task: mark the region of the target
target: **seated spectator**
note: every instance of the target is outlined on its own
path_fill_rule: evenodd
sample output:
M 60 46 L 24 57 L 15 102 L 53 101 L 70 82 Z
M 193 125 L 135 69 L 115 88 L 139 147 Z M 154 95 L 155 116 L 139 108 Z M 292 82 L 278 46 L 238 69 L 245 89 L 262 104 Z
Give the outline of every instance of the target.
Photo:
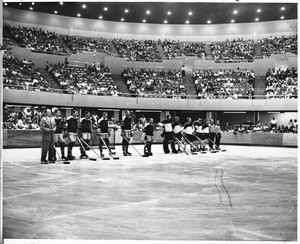
M 253 71 L 246 70 L 240 70 L 239 68 L 236 70 L 223 70 L 217 71 L 207 70 L 193 71 L 193 77 L 196 90 L 199 99 L 216 99 L 214 98 L 223 99 L 239 99 L 237 98 L 251 99 L 254 94 L 254 90 L 253 86 L 255 78 Z
M 48 71 L 52 76 L 58 83 L 61 89 L 68 93 L 87 95 L 87 94 L 94 95 L 107 95 L 118 96 L 119 94 L 117 87 L 112 77 L 112 75 L 108 67 L 101 66 L 101 68 L 95 64 L 83 67 L 67 66 L 61 63 L 52 65 L 50 63 Z
M 85 37 L 69 36 L 63 36 L 64 41 L 71 51 L 71 52 L 76 54 L 82 52 L 100 52 L 109 54 L 108 53 L 110 52 L 109 41 L 108 39 L 100 38 L 89 38 Z
M 277 54 L 293 53 L 297 55 L 297 35 L 292 35 L 294 36 L 284 37 L 285 36 L 279 37 L 274 37 L 264 38 L 260 40 L 258 40 L 258 43 L 261 43 L 263 56 L 264 56 L 268 57 L 272 55 Z
M 274 98 L 282 98 L 286 99 L 293 98 L 297 98 L 298 84 L 297 74 L 297 70 L 293 67 L 292 70 L 287 69 L 285 70 L 278 69 L 276 72 L 275 69 L 269 70 L 267 71 L 266 76 L 266 97 L 267 99 Z
M 136 70 L 130 68 L 126 68 L 122 70 L 121 76 L 126 84 L 127 84 L 129 91 L 137 96 L 143 96 L 177 98 L 181 96 L 186 97 L 186 92 L 180 70 L 177 70 L 166 72 L 163 70 L 148 70 L 144 69 Z
M 112 42 L 121 56 L 122 57 L 129 61 L 138 61 L 153 62 L 157 61 L 157 62 L 161 61 L 161 58 L 157 49 L 158 41 L 150 40 L 141 41 L 135 40 L 127 40 L 116 38 L 112 40 Z
M 24 89 L 28 90 L 28 89 L 36 91 L 50 91 L 50 85 L 48 81 L 44 79 L 40 73 L 36 70 L 33 63 L 29 60 L 24 59 L 22 60 L 15 58 L 11 53 L 5 53 L 3 56 L 3 82 L 5 88 L 16 89 Z
M 229 63 L 244 62 L 252 62 L 254 58 L 254 41 L 252 40 L 245 41 L 241 40 L 237 40 L 229 41 L 224 42 L 212 43 L 210 47 L 211 49 L 212 55 L 214 58 L 215 62 L 225 62 Z
M 12 27 L 8 25 L 4 25 L 5 29 L 6 35 L 11 37 L 15 41 L 22 47 L 25 47 L 35 52 L 45 53 L 52 54 L 64 55 L 67 53 L 64 47 L 64 43 L 60 40 L 60 36 L 55 33 L 56 32 L 45 31 L 40 28 L 40 29 L 33 27 L 22 27 L 20 26 L 16 27 Z

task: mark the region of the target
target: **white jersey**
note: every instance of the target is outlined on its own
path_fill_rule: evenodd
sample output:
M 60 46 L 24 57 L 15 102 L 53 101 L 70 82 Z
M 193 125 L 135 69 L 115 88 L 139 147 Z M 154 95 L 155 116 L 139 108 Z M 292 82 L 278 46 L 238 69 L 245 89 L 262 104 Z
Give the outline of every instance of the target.
M 175 134 L 180 133 L 183 129 L 183 127 L 179 125 L 176 125 L 173 130 L 173 131 Z

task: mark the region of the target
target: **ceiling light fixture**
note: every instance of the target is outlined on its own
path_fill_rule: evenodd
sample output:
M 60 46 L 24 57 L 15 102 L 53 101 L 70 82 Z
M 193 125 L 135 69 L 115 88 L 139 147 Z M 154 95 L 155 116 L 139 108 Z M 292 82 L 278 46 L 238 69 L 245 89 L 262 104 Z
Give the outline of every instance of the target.
M 53 12 L 56 14 L 59 12 L 55 11 Z
M 284 11 L 285 9 L 284 5 L 282 8 L 281 6 L 281 11 Z
M 121 18 L 121 21 L 124 21 L 124 18 Z
M 208 19 L 207 24 L 211 24 L 211 20 L 209 20 Z
M 164 20 L 164 23 L 167 24 L 169 22 L 166 20 Z
M 193 14 L 191 11 L 187 14 L 190 16 Z
M 255 21 L 259 21 L 259 18 L 256 18 Z
M 237 14 L 238 12 L 239 11 L 235 10 L 234 9 L 233 14 Z
M 191 23 L 187 20 L 186 23 L 187 24 Z
M 143 22 L 145 23 L 146 21 L 144 18 Z
M 286 17 L 282 16 L 281 15 L 281 19 L 284 19 Z
M 130 11 L 127 9 L 124 10 L 126 14 L 127 13 Z
M 104 7 L 104 11 L 107 11 L 109 9 L 106 7 Z
M 171 15 L 171 11 L 168 11 L 167 14 L 170 15 Z
M 19 3 L 19 6 L 23 4 L 21 3 Z
M 231 23 L 234 23 L 236 21 L 233 19 L 232 18 Z
M 5 1 L 4 5 L 7 6 L 8 5 Z
M 79 13 L 78 12 L 77 17 L 81 17 L 81 14 Z
M 63 5 L 65 3 L 61 2 L 60 1 L 60 5 Z
M 257 13 L 260 13 L 261 11 L 261 9 L 257 9 Z
M 85 3 L 84 5 L 83 3 L 82 8 L 84 8 L 85 10 L 86 6 Z
M 100 16 L 99 15 L 99 19 L 102 19 L 104 17 Z
M 151 13 L 150 10 L 147 10 L 146 13 L 147 14 L 149 15 Z
M 32 2 L 32 5 L 35 5 L 35 2 Z
M 28 9 L 33 10 L 33 8 L 31 7 Z

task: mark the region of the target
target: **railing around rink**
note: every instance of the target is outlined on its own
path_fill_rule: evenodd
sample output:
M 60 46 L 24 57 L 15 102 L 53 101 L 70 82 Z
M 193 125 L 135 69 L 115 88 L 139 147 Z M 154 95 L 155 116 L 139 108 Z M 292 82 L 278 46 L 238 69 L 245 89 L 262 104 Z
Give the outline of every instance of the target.
M 29 86 L 24 86 L 8 84 L 3 84 L 4 89 L 11 89 L 22 90 L 42 92 L 58 93 L 65 94 L 81 95 L 102 96 L 113 96 L 124 97 L 147 98 L 158 98 L 181 99 L 201 99 L 205 100 L 210 99 L 234 99 L 232 100 L 246 99 L 250 100 L 255 99 L 297 99 L 297 95 L 276 95 L 267 98 L 266 95 L 256 95 L 248 96 L 238 95 L 237 98 L 227 97 L 229 96 L 215 97 L 204 98 L 196 95 L 163 95 L 155 93 L 145 93 L 142 95 L 135 94 L 131 93 L 120 93 L 116 95 L 114 95 L 110 92 L 105 92 L 97 91 L 97 94 L 93 94 L 92 92 L 86 93 L 82 93 L 75 91 L 71 89 L 60 89 L 48 88 L 44 88 Z

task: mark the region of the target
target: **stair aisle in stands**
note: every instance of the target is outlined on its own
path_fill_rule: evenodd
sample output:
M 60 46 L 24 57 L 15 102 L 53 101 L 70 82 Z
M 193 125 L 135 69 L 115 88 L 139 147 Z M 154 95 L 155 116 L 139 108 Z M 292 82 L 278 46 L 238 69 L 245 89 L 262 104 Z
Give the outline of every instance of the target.
M 50 83 L 50 86 L 51 88 L 61 90 L 61 89 L 58 84 L 46 70 L 45 68 L 37 68 L 36 70 L 41 73 L 42 77 Z
M 113 78 L 117 86 L 119 92 L 123 93 L 121 94 L 126 94 L 128 96 L 130 93 L 124 80 L 123 80 L 121 75 L 119 74 L 113 74 Z
M 183 77 L 184 84 L 186 89 L 188 99 L 189 98 L 196 98 L 197 95 L 194 83 L 192 76 L 192 72 L 190 71 L 186 71 L 186 73 L 185 77 Z
M 266 84 L 265 77 L 261 76 L 257 76 L 254 83 L 254 93 L 255 99 L 265 99 L 266 91 L 265 92 L 266 87 Z M 260 96 L 258 97 L 255 96 Z

